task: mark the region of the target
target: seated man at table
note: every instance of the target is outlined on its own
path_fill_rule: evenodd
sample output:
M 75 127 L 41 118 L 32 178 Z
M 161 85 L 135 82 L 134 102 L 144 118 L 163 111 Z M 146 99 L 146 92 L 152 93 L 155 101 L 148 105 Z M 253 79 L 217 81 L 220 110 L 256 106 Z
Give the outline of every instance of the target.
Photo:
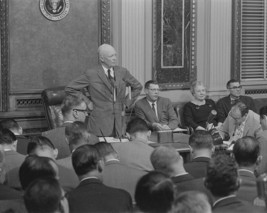
M 146 121 L 150 128 L 154 130 L 166 130 L 173 129 L 177 128 L 178 124 L 178 119 L 175 112 L 171 102 L 168 98 L 164 98 L 159 96 L 159 86 L 157 82 L 150 80 L 145 83 L 145 89 L 146 97 L 143 98 L 137 101 L 135 105 L 135 114 L 139 117 Z
M 217 105 L 217 109 L 218 125 L 220 126 L 225 120 L 228 115 L 228 114 L 231 109 L 231 107 L 239 101 L 240 101 L 246 104 L 249 109 L 254 111 L 255 113 L 255 107 L 254 102 L 252 98 L 248 96 L 245 96 L 241 95 L 242 85 L 241 87 L 240 82 L 234 79 L 232 79 L 228 81 L 226 86 L 230 93 L 229 95 L 218 100 Z
M 251 110 L 242 102 L 237 102 L 231 109 L 226 119 L 222 125 L 218 129 L 221 136 L 225 141 L 227 137 L 227 135 L 230 137 L 229 142 L 236 141 L 236 140 L 245 136 L 251 136 L 257 138 L 259 137 L 258 133 L 262 131 L 262 129 L 260 123 L 260 116 L 256 113 Z

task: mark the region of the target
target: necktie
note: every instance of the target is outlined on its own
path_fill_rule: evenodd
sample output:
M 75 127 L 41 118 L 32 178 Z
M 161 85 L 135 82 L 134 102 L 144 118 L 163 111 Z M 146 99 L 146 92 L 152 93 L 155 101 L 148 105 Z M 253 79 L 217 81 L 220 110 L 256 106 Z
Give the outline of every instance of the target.
M 156 112 L 155 107 L 155 103 L 152 103 L 152 109 L 154 112 L 155 114 Z
M 112 78 L 111 74 L 111 70 L 109 69 L 107 71 L 108 73 L 108 77 L 110 81 Z

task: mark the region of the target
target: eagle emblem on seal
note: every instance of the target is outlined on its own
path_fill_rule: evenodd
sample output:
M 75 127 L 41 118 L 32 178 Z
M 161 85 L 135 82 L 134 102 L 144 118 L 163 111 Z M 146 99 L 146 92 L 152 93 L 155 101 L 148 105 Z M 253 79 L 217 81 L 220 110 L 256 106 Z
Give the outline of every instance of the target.
M 48 19 L 53 21 L 57 21 L 62 19 L 68 14 L 70 7 L 70 5 L 69 0 L 40 0 L 40 9 L 43 15 Z

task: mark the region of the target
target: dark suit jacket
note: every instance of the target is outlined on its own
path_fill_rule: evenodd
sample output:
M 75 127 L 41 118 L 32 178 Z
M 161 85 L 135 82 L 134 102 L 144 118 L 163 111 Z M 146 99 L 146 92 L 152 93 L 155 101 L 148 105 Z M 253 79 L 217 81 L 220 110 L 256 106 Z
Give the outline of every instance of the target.
M 124 212 L 131 211 L 132 207 L 132 202 L 130 194 L 122 189 L 118 189 L 106 186 L 99 181 L 101 180 L 95 179 L 86 179 L 81 182 L 77 188 L 70 192 L 67 196 L 69 202 L 70 212 L 73 213 L 97 212 Z
M 250 171 L 239 170 L 239 177 L 240 177 L 242 181 L 241 182 L 239 190 L 238 188 L 237 196 L 239 199 L 247 201 L 253 204 L 254 201 L 257 196 L 257 192 L 256 179 L 255 175 L 249 172 Z
M 27 150 L 28 144 L 30 141 L 30 139 L 22 135 L 16 135 L 17 141 L 17 152 L 23 155 L 27 155 Z
M 112 143 L 113 148 L 115 149 L 118 154 L 120 162 L 123 164 L 133 168 L 145 171 L 150 171 L 154 170 L 150 160 L 150 156 L 154 149 L 145 142 L 139 141 L 129 141 L 131 142 L 117 143 Z
M 25 160 L 25 156 L 15 151 L 11 150 L 9 151 L 4 151 L 5 157 L 6 172 L 9 173 L 7 172 L 13 169 L 13 168 L 20 167 L 24 160 Z
M 158 97 L 157 104 L 157 108 L 158 118 L 152 109 L 146 98 L 147 97 L 144 97 L 136 102 L 135 107 L 135 114 L 139 117 L 146 121 L 148 125 L 152 128 L 152 123 L 157 123 L 169 125 L 170 129 L 174 129 L 177 128 L 178 124 L 178 119 L 171 102 L 168 98 Z
M 227 96 L 222 98 L 218 100 L 218 101 L 216 105 L 217 109 L 217 113 L 218 121 L 219 122 L 223 123 L 226 118 L 227 117 L 229 112 L 231 108 L 234 104 L 235 103 L 231 104 L 231 102 L 230 95 Z M 240 98 L 239 100 L 246 104 L 250 110 L 256 112 L 256 111 L 253 99 L 251 97 L 247 96 L 240 96 Z
M 206 172 L 208 164 L 209 164 L 210 158 L 204 157 L 198 157 L 193 159 L 189 162 L 184 164 L 184 166 L 185 170 L 195 178 L 202 178 L 206 176 Z
M 53 129 L 52 129 L 42 133 L 42 136 L 46 137 L 51 140 L 55 147 L 56 148 L 58 149 L 58 155 L 57 159 L 65 158 L 71 154 L 70 151 L 69 146 L 66 141 L 65 132 L 65 126 L 57 128 Z
M 263 209 L 253 206 L 249 203 L 245 201 L 242 201 L 235 197 L 231 197 L 220 201 L 213 206 L 213 213 L 256 213 L 265 212 L 264 209 Z
M 103 172 L 103 183 L 108 186 L 123 189 L 130 193 L 131 196 L 134 201 L 135 186 L 136 187 L 137 182 L 143 175 L 147 174 L 147 172 L 137 169 L 129 167 L 123 164 L 118 161 L 113 160 L 105 163 L 105 166 Z
M 132 105 L 140 93 L 142 89 L 142 85 L 132 76 L 128 70 L 122 67 L 118 66 L 113 67 L 115 75 L 115 81 L 109 81 L 104 71 L 102 65 L 97 67 L 89 70 L 84 74 L 80 76 L 76 79 L 69 83 L 66 88 L 66 93 L 78 96 L 81 95 L 81 90 L 87 88 L 91 100 L 93 104 L 93 110 L 90 115 L 88 121 L 88 125 L 89 131 L 98 136 L 102 136 L 101 131 L 103 132 L 104 136 L 108 136 L 112 135 L 115 122 L 115 127 L 118 134 L 121 135 L 123 130 L 123 123 L 122 112 L 124 112 L 124 105 L 128 106 L 128 107 Z M 127 86 L 131 86 L 131 100 L 127 97 L 125 97 L 126 89 Z M 116 91 L 116 100 L 114 104 L 114 87 Z
M 22 198 L 22 194 L 18 191 L 11 188 L 5 185 L 1 184 L 0 185 L 0 200 L 7 200 L 20 199 Z

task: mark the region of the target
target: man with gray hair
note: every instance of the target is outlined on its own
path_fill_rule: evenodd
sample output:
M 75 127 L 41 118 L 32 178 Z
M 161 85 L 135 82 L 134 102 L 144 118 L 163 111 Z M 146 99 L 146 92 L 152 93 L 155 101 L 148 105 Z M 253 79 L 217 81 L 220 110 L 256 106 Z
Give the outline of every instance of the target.
M 119 66 L 117 66 L 117 54 L 114 48 L 108 44 L 103 44 L 98 48 L 99 58 L 101 65 L 97 67 L 89 69 L 88 71 L 76 79 L 69 83 L 65 89 L 66 93 L 77 96 L 82 96 L 87 103 L 90 110 L 92 110 L 91 114 L 88 120 L 88 127 L 89 131 L 98 136 L 106 136 L 119 137 L 124 134 L 124 121 L 125 107 L 130 107 L 139 95 L 142 89 L 142 85 L 133 77 L 127 69 Z M 81 93 L 86 88 L 90 96 L 90 99 Z M 126 87 L 130 87 L 131 91 L 125 97 L 126 91 Z

